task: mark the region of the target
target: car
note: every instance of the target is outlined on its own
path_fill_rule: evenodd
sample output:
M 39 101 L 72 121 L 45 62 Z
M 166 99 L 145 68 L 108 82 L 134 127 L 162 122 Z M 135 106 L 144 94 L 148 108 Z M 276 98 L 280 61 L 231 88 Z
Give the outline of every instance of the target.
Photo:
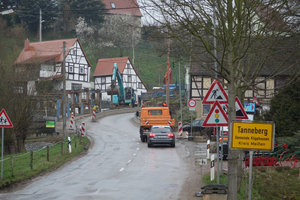
M 148 148 L 152 147 L 153 145 L 162 144 L 166 144 L 172 146 L 170 147 L 175 147 L 175 135 L 172 131 L 172 129 L 170 126 L 164 125 L 156 125 L 152 126 L 148 134 L 147 135 L 147 140 Z
M 202 135 L 205 134 L 210 138 L 213 133 L 213 127 L 203 127 L 202 125 L 204 121 L 204 119 L 200 119 L 192 121 L 192 123 L 188 124 L 183 126 L 182 129 L 185 133 L 186 130 L 189 134 L 191 131 L 191 124 L 192 126 L 192 132 L 194 133 L 198 132 Z

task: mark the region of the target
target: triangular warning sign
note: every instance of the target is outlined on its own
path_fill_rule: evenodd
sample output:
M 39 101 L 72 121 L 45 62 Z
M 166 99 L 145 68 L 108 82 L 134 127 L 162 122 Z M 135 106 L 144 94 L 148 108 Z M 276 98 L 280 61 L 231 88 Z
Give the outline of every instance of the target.
M 0 113 L 0 127 L 11 128 L 13 127 L 13 125 L 6 112 L 3 108 Z
M 215 102 L 212 107 L 206 118 L 203 123 L 202 126 L 207 127 L 212 127 L 219 126 L 217 127 L 224 126 L 228 126 L 228 118 L 220 104 L 219 101 L 215 101 Z
M 241 104 L 241 103 L 238 97 L 235 97 L 235 103 L 236 115 L 236 119 L 247 119 L 245 120 L 249 119 L 248 116 L 245 111 L 242 105 Z
M 202 104 L 214 104 L 215 101 L 219 101 L 221 104 L 225 104 L 228 103 L 228 97 L 226 93 L 220 83 L 216 80 L 214 80 L 212 84 L 204 98 L 202 102 Z
M 235 105 L 236 115 L 236 119 L 247 119 L 245 120 L 249 119 L 248 116 L 245 111 L 241 104 L 241 103 L 238 97 L 235 97 Z M 228 115 L 228 104 L 220 104 L 223 110 L 226 115 L 227 117 Z
M 257 96 L 254 96 L 252 102 L 253 103 L 255 103 L 255 105 L 259 105 L 259 103 L 256 97 Z

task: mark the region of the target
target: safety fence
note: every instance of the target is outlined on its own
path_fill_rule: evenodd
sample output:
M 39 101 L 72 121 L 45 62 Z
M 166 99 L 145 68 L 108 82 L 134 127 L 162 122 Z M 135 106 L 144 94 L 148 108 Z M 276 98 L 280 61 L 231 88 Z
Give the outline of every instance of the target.
M 63 141 L 52 144 L 35 151 L 31 151 L 24 153 L 4 156 L 3 161 L 3 177 L 0 181 L 0 188 L 10 185 L 12 183 L 27 179 L 49 169 L 52 169 L 59 166 L 72 158 L 84 150 L 89 142 L 89 138 L 83 137 L 79 134 L 80 135 L 71 136 L 69 141 Z M 69 150 L 72 149 L 72 151 Z

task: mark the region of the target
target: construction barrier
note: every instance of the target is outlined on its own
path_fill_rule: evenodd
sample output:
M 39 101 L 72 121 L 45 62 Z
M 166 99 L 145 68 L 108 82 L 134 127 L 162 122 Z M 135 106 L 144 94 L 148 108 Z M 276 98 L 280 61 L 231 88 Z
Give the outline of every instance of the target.
M 184 138 L 188 138 L 189 134 L 188 131 L 185 131 L 184 136 Z
M 93 110 L 92 120 L 95 121 L 96 117 L 96 110 Z
M 182 122 L 178 122 L 178 137 L 181 138 L 183 137 L 182 130 Z
M 74 116 L 71 116 L 70 120 L 70 124 L 69 129 L 75 130 L 73 129 L 75 129 L 75 125 Z
M 87 135 L 86 134 L 85 122 L 82 122 L 81 125 L 81 135 L 83 136 Z

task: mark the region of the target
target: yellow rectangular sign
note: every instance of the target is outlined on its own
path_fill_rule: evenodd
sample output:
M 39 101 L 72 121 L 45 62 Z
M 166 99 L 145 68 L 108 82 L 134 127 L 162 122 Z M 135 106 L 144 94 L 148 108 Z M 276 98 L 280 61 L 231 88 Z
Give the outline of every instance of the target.
M 232 125 L 231 134 L 231 146 L 230 144 L 231 149 L 254 150 L 259 150 L 272 151 L 274 146 L 275 126 L 274 122 L 259 122 L 239 121 L 233 121 L 231 125 Z

